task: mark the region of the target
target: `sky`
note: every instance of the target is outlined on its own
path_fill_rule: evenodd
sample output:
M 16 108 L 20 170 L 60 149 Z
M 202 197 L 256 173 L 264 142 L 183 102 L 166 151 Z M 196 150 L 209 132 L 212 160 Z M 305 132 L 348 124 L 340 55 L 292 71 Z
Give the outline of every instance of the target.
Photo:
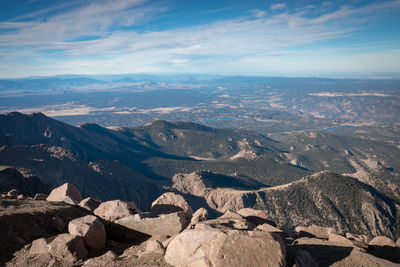
M 313 0 L 291 1 L 181 0 L 151 1 L 139 0 L 0 0 L 0 78 L 36 76 L 49 76 L 67 74 L 173 73 L 189 73 L 235 75 L 296 76 L 371 75 L 399 75 L 400 69 L 400 0 L 366 1 L 362 0 L 344 1 L 317 1 Z

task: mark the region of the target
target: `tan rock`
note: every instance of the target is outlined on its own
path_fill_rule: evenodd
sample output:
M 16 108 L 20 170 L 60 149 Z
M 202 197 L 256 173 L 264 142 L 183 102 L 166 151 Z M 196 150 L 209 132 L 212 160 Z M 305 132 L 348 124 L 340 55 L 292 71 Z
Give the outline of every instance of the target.
M 336 267 L 349 266 L 383 266 L 387 267 L 392 266 L 397 266 L 399 265 L 389 261 L 383 257 L 379 256 L 379 257 L 366 253 L 357 249 L 352 248 L 348 246 L 338 246 L 338 244 L 323 239 L 303 237 L 295 240 L 295 247 L 300 249 L 305 250 L 311 254 L 316 260 L 320 266 L 332 266 Z
M 374 238 L 367 244 L 374 246 L 383 246 L 396 247 L 396 244 L 389 238 L 385 236 L 378 236 Z
M 135 214 L 137 207 L 135 203 L 134 202 L 130 202 L 118 200 L 111 200 L 113 201 L 109 201 L 101 203 L 98 208 L 94 210 L 94 214 L 106 220 L 113 221 Z
M 42 193 L 39 193 L 35 194 L 35 195 L 33 199 L 36 200 L 47 200 L 45 199 L 49 196 L 47 195 Z
M 186 224 L 185 214 L 181 211 L 173 213 L 167 214 L 162 214 L 157 217 L 143 217 L 139 214 L 132 215 L 115 221 L 115 223 L 119 224 L 133 230 L 153 236 L 156 235 L 165 235 L 172 236 L 182 231 Z
M 72 205 L 76 205 L 79 203 L 73 199 L 69 196 L 66 196 L 62 201 L 65 203 Z
M 98 208 L 101 203 L 101 201 L 99 200 L 97 200 L 91 197 L 86 197 L 88 198 L 83 199 L 78 205 L 82 207 L 91 211 L 93 211 Z
M 362 242 L 368 244 L 371 239 L 368 236 L 364 235 L 359 235 L 348 233 L 345 234 L 345 235 L 347 239 L 353 240 L 358 242 Z
M 231 218 L 240 219 L 244 219 L 245 217 L 235 212 L 231 211 L 227 211 L 226 213 L 219 217 L 217 218 Z
M 167 249 L 165 257 L 166 262 L 175 266 L 213 266 L 217 267 L 222 266 L 285 266 L 285 259 L 286 253 L 285 246 L 282 241 L 268 233 L 263 232 L 241 231 L 228 231 L 196 229 L 191 229 L 181 233 L 172 240 Z
M 106 241 L 106 235 L 105 228 L 103 224 L 96 216 L 88 215 L 83 217 L 75 219 L 69 222 L 68 229 L 69 233 L 73 235 L 80 236 L 82 237 L 84 242 L 88 248 L 96 250 L 104 248 Z
M 233 218 L 216 218 L 218 219 L 209 220 L 201 222 L 195 225 L 195 229 L 207 229 L 211 230 L 215 229 L 226 230 L 253 230 L 256 226 L 256 225 L 242 218 L 241 219 Z
M 144 252 L 146 254 L 151 253 L 155 253 L 164 255 L 166 250 L 163 245 L 162 243 L 161 243 L 157 240 L 148 240 L 146 243 L 146 248 Z
M 72 263 L 84 258 L 88 255 L 88 252 L 81 237 L 68 234 L 59 234 L 53 241 L 48 244 L 50 254 L 58 259 L 62 259 L 67 262 Z
M 276 227 L 276 224 L 272 221 L 269 218 L 265 211 L 253 209 L 251 208 L 244 208 L 242 209 L 237 211 L 237 213 L 243 216 L 249 221 L 257 225 L 261 225 L 262 224 L 267 223 L 271 225 Z
M 329 238 L 329 234 L 335 234 L 336 232 L 333 228 L 325 227 L 314 225 L 306 227 L 302 226 L 299 226 L 294 229 L 299 233 L 299 236 L 310 236 L 318 238 L 327 239 Z
M 208 216 L 208 211 L 204 208 L 199 208 L 193 215 L 191 221 L 189 225 L 189 228 L 194 228 L 195 224 L 199 223 L 199 222 L 207 220 Z
M 354 246 L 353 242 L 345 237 L 342 236 L 337 234 L 332 234 L 332 233 L 328 235 L 328 241 L 335 243 L 337 243 L 346 246 Z
M 18 200 L 21 200 L 25 198 L 25 196 L 23 194 L 19 194 L 17 197 Z
M 79 191 L 75 186 L 69 183 L 66 183 L 62 185 L 52 190 L 52 191 L 48 197 L 47 196 L 47 201 L 63 201 L 68 197 L 73 200 L 75 204 L 80 202 L 82 199 L 81 193 Z
M 167 192 L 162 195 L 153 202 L 152 205 L 151 209 L 152 213 L 156 215 L 161 214 L 166 214 L 175 212 L 179 211 L 183 211 L 184 212 L 186 221 L 189 223 L 193 213 L 192 209 L 186 200 L 181 195 L 170 192 Z
M 49 253 L 49 247 L 47 242 L 46 239 L 42 238 L 41 238 L 33 241 L 30 249 L 29 254 L 42 254 Z
M 398 238 L 396 242 L 396 244 L 399 248 L 400 246 L 400 238 Z
M 267 223 L 266 223 L 259 225 L 255 228 L 261 231 L 263 231 L 273 233 L 283 233 L 283 231 Z
M 117 255 L 115 252 L 111 251 L 107 251 L 106 253 L 98 257 L 93 258 L 86 260 L 82 267 L 103 267 L 110 266 L 112 262 L 116 260 L 118 256 Z

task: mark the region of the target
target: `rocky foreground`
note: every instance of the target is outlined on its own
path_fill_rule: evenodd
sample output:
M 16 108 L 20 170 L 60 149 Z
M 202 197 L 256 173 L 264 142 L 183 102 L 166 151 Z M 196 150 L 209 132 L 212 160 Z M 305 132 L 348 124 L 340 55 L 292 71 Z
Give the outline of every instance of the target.
M 202 207 L 194 211 L 182 195 L 171 192 L 165 193 L 153 202 L 150 211 L 143 212 L 132 202 L 117 200 L 102 202 L 89 197 L 84 199 L 74 185 L 67 183 L 53 190 L 50 195 L 36 194 L 34 198 L 27 198 L 15 190 L 1 195 L 0 204 L 0 265 L 11 266 L 191 266 L 400 266 L 400 239 L 396 242 L 385 236 L 370 236 L 347 233 L 340 235 L 336 229 L 313 225 L 309 226 L 299 225 L 294 233 L 288 233 L 278 228 L 265 211 L 246 208 L 235 211 L 229 211 L 215 219 L 208 219 L 208 211 Z

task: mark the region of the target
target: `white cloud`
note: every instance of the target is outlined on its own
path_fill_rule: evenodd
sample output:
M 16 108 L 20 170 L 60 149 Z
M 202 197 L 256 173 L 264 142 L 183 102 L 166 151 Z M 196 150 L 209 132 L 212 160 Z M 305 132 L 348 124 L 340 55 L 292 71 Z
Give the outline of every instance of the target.
M 276 3 L 278 4 L 273 4 L 270 6 L 270 10 L 275 11 L 275 10 L 279 10 L 286 9 L 287 7 L 286 3 Z
M 165 11 L 165 7 L 147 3 L 141 0 L 119 0 L 111 2 L 107 1 L 91 2 L 92 4 L 71 9 L 42 21 L 37 20 L 0 22 L 0 28 L 18 30 L 14 32 L 0 34 L 0 55 L 10 55 L 4 58 L 2 76 L 45 75 L 67 73 L 83 73 L 92 74 L 101 73 L 182 71 L 187 72 L 227 72 L 238 73 L 259 71 L 263 72 L 302 69 L 310 71 L 319 69 L 327 71 L 335 69 L 338 64 L 345 64 L 344 68 L 365 70 L 362 64 L 367 63 L 379 69 L 386 70 L 400 69 L 399 63 L 387 56 L 364 55 L 348 63 L 344 54 L 336 53 L 332 65 L 315 59 L 320 49 L 305 51 L 297 47 L 350 36 L 364 24 L 360 18 L 370 18 L 370 14 L 399 9 L 400 0 L 376 3 L 361 7 L 342 6 L 335 11 L 327 12 L 308 17 L 309 8 L 305 6 L 303 10 L 292 12 L 285 5 L 279 4 L 272 5 L 270 9 L 283 11 L 271 16 L 262 10 L 251 10 L 253 16 L 227 20 L 222 20 L 207 24 L 151 32 L 136 32 L 132 30 L 109 30 L 115 26 L 132 25 L 148 20 L 157 13 Z M 41 57 L 43 49 L 54 50 L 61 55 L 53 57 Z M 23 57 L 27 55 L 36 60 L 13 61 L 13 55 Z M 97 39 L 85 41 L 67 41 L 96 35 Z M 386 68 L 383 59 L 389 60 Z M 390 56 L 398 57 L 392 51 Z

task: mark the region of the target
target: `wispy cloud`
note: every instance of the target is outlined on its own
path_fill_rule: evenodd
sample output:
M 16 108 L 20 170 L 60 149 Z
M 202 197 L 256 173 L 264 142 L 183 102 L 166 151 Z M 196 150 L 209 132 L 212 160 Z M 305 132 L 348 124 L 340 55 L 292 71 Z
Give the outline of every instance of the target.
M 270 10 L 274 10 L 272 11 L 286 9 L 287 7 L 286 3 L 276 3 L 278 4 L 273 4 L 270 6 Z
M 365 19 L 374 14 L 375 19 L 400 9 L 400 0 L 378 2 L 358 7 L 347 5 L 331 8 L 332 4 L 327 2 L 315 7 L 307 5 L 292 10 L 284 3 L 278 3 L 270 6 L 271 13 L 261 9 L 250 9 L 241 16 L 222 20 L 215 19 L 195 26 L 184 26 L 155 31 L 144 30 L 140 26 L 169 11 L 167 6 L 142 0 L 117 0 L 108 1 L 84 2 L 90 4 L 72 5 L 63 12 L 57 12 L 51 16 L 53 10 L 59 10 L 58 6 L 33 12 L 12 20 L 0 22 L 0 29 L 6 30 L 0 36 L 0 56 L 6 59 L 7 67 L 10 77 L 12 72 L 22 68 L 26 74 L 33 71 L 32 75 L 49 72 L 60 73 L 103 73 L 181 71 L 206 72 L 210 71 L 217 72 L 227 71 L 236 72 L 250 68 L 267 70 L 273 67 L 277 69 L 302 69 L 301 64 L 305 64 L 306 69 L 313 67 L 301 61 L 318 51 L 303 48 L 314 44 L 317 50 L 326 51 L 326 47 L 322 49 L 317 45 L 328 41 L 352 37 L 365 26 Z M 354 59 L 359 60 L 350 65 L 356 68 L 355 64 L 369 62 L 373 59 L 380 61 L 378 57 L 364 55 Z M 25 61 L 13 60 L 12 54 L 16 60 L 27 55 L 37 58 Z M 337 64 L 345 62 L 338 60 L 331 61 Z M 399 65 L 390 63 L 391 69 Z M 324 8 L 330 5 L 329 12 Z

